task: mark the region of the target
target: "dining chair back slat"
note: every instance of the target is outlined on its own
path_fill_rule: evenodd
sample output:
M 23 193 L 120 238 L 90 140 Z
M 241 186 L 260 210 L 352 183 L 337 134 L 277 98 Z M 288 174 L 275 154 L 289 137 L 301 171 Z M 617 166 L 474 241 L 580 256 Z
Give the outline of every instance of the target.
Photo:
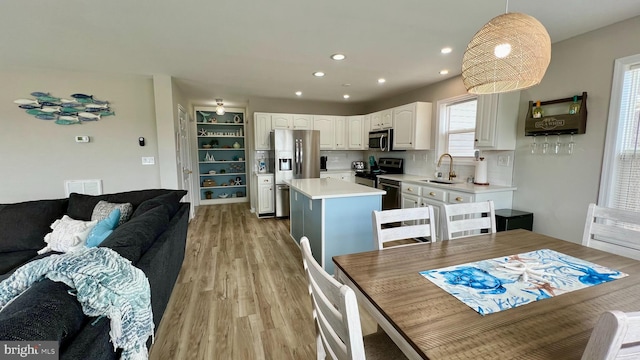
M 444 236 L 446 240 L 461 238 L 480 234 L 482 230 L 489 233 L 496 233 L 496 224 L 494 204 L 493 201 L 487 201 L 485 202 L 464 203 L 456 204 L 445 204 L 444 207 L 445 227 L 446 227 Z
M 364 359 L 365 355 L 360 321 L 355 293 L 346 285 L 340 283 L 327 273 L 315 260 L 312 255 L 308 239 L 304 236 L 300 242 L 303 259 L 303 264 L 309 285 L 309 292 L 311 296 L 316 330 L 316 341 L 318 348 L 318 359 L 323 358 L 323 353 L 334 359 Z
M 385 243 L 397 240 L 419 238 L 423 237 L 428 239 L 433 242 L 436 241 L 436 232 L 433 207 L 430 205 L 424 207 L 408 208 L 377 211 L 372 211 L 372 221 L 374 237 L 374 242 L 378 249 L 383 249 Z M 401 226 L 389 227 L 384 226 L 392 223 L 401 223 Z
M 636 359 L 640 358 L 640 312 L 608 311 L 600 315 L 591 335 L 588 342 L 581 360 L 606 360 L 629 359 Z
M 582 244 L 586 246 L 628 257 L 640 260 L 640 213 L 626 210 L 602 207 L 592 203 L 589 205 L 587 215 L 585 227 L 583 235 Z

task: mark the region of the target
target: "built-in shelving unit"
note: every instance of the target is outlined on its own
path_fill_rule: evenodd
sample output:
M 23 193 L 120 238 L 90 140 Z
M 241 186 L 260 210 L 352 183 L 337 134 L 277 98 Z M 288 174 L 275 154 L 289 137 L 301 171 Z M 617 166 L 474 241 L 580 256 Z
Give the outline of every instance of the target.
M 199 187 L 200 203 L 206 205 L 221 203 L 242 202 L 248 201 L 247 192 L 245 120 L 244 109 L 227 109 L 224 115 L 217 115 L 214 107 L 195 107 L 195 113 L 197 137 L 198 155 Z

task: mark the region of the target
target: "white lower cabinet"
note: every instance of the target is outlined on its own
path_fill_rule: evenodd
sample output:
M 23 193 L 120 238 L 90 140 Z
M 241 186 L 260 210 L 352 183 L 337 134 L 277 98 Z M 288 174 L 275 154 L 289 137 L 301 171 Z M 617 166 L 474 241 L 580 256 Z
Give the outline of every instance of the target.
M 436 238 L 438 242 L 444 239 L 445 220 L 444 215 L 444 204 L 463 203 L 478 202 L 492 200 L 496 209 L 511 208 L 512 204 L 513 191 L 502 191 L 478 193 L 471 193 L 427 186 L 419 185 L 409 182 L 401 182 L 401 188 L 402 208 L 406 208 L 431 205 L 434 210 L 434 222 L 436 225 Z
M 257 214 L 260 218 L 260 216 L 274 215 L 275 211 L 275 207 L 274 176 L 273 174 L 257 174 L 255 177 L 256 183 L 257 181 L 258 193 Z

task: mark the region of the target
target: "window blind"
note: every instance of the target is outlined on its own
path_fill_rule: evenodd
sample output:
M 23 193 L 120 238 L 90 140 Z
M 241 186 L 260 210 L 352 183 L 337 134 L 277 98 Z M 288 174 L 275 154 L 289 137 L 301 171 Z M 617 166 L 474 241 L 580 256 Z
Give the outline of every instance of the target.
M 475 132 L 476 122 L 477 100 L 473 99 L 447 105 L 447 112 L 448 124 L 446 134 L 447 148 L 447 152 L 456 157 L 468 157 L 473 156 L 475 144 Z
M 628 67 L 624 74 L 621 96 L 619 120 L 619 135 L 617 140 L 614 167 L 614 174 L 611 204 L 612 207 L 640 212 L 640 87 L 640 63 Z

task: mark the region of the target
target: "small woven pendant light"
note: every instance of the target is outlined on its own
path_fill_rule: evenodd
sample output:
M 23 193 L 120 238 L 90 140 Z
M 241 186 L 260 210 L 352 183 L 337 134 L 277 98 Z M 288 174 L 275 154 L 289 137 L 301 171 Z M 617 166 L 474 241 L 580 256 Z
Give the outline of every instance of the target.
M 468 45 L 463 57 L 462 68 L 462 74 L 463 82 L 469 93 L 484 94 L 499 93 L 528 88 L 540 83 L 550 62 L 551 54 L 551 43 L 549 35 L 543 25 L 537 19 L 525 14 L 508 12 L 492 19 L 477 32 Z

